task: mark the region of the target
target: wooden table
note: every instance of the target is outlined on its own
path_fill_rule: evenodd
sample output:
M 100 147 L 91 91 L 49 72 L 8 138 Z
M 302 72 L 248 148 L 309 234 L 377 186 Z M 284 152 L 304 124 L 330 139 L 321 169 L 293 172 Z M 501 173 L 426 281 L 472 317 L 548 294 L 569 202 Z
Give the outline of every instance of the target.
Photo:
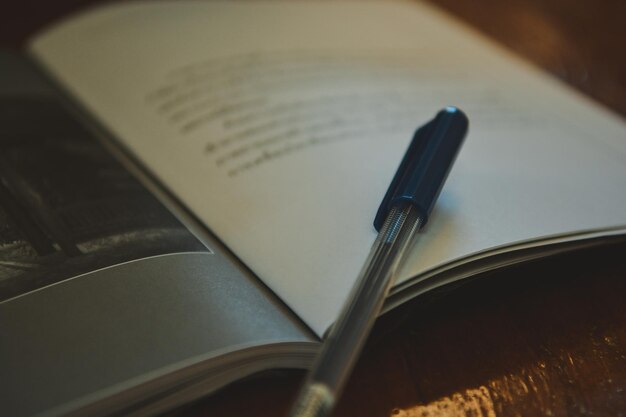
M 371 337 L 334 416 L 447 416 L 617 416 L 626 411 L 626 243 L 573 253 L 481 276 L 457 288 L 447 288 L 420 298 L 380 320 Z M 626 3 L 622 0 L 509 0 L 431 0 L 569 84 L 621 114 L 626 116 L 626 56 L 623 45 L 626 40 Z M 295 371 L 275 371 L 237 383 L 200 402 L 172 412 L 168 416 L 279 416 L 285 414 L 304 373 Z M 16 46 L 45 23 L 94 1 L 90 0 L 59 0 L 52 2 L 23 0 L 4 6 L 0 15 L 0 41 L 2 46 Z

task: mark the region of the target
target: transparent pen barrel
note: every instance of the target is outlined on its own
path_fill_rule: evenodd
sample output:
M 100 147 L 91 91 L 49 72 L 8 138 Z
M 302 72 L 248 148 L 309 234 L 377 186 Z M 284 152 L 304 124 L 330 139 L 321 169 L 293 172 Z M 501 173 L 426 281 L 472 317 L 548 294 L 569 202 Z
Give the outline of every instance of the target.
M 291 416 L 308 416 L 325 415 L 324 409 L 332 405 L 339 394 L 360 352 L 388 292 L 397 277 L 398 270 L 414 236 L 422 221 L 416 208 L 409 204 L 402 204 L 391 209 L 363 267 L 349 297 L 350 303 L 346 305 L 329 333 L 311 373 L 305 383 L 309 388 L 298 400 L 295 408 L 300 410 Z

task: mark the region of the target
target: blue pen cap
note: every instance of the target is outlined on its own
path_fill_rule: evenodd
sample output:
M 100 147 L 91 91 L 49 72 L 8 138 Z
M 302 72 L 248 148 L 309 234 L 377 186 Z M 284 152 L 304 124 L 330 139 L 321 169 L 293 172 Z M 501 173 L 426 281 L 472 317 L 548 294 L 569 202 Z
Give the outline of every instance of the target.
M 374 221 L 374 227 L 379 231 L 392 207 L 406 201 L 411 203 L 419 210 L 422 219 L 421 226 L 427 223 L 430 213 L 438 197 L 467 132 L 469 122 L 467 116 L 460 110 L 455 107 L 448 107 L 438 112 L 435 118 L 417 130 L 402 161 L 380 206 Z

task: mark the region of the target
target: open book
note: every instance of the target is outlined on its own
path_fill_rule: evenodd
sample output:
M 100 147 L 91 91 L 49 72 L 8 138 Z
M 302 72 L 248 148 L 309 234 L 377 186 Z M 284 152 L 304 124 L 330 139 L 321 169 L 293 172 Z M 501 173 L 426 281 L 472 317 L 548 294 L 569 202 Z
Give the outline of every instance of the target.
M 414 130 L 447 104 L 460 107 L 470 116 L 470 133 L 431 217 L 386 305 L 388 310 L 432 288 L 505 265 L 622 238 L 626 229 L 626 125 L 618 118 L 425 4 L 386 2 L 179 2 L 118 3 L 72 17 L 35 37 L 25 57 L 2 55 L 0 183 L 0 370 L 1 407 L 13 416 L 48 415 L 152 414 L 199 397 L 237 379 L 269 368 L 306 367 L 345 299 L 376 235 L 371 222 Z

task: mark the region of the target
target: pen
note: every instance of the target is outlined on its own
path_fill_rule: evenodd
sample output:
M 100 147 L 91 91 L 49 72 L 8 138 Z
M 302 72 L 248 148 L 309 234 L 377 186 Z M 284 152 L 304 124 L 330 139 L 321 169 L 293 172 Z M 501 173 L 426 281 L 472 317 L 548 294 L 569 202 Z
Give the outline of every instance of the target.
M 388 293 L 396 278 L 397 273 L 413 237 L 426 223 L 467 132 L 468 120 L 464 113 L 455 107 L 448 107 L 438 112 L 435 118 L 417 130 L 384 197 L 374 220 L 374 226 L 379 232 L 363 268 L 337 320 L 331 329 L 291 411 L 290 417 L 321 417 L 329 415 L 349 375 Z

